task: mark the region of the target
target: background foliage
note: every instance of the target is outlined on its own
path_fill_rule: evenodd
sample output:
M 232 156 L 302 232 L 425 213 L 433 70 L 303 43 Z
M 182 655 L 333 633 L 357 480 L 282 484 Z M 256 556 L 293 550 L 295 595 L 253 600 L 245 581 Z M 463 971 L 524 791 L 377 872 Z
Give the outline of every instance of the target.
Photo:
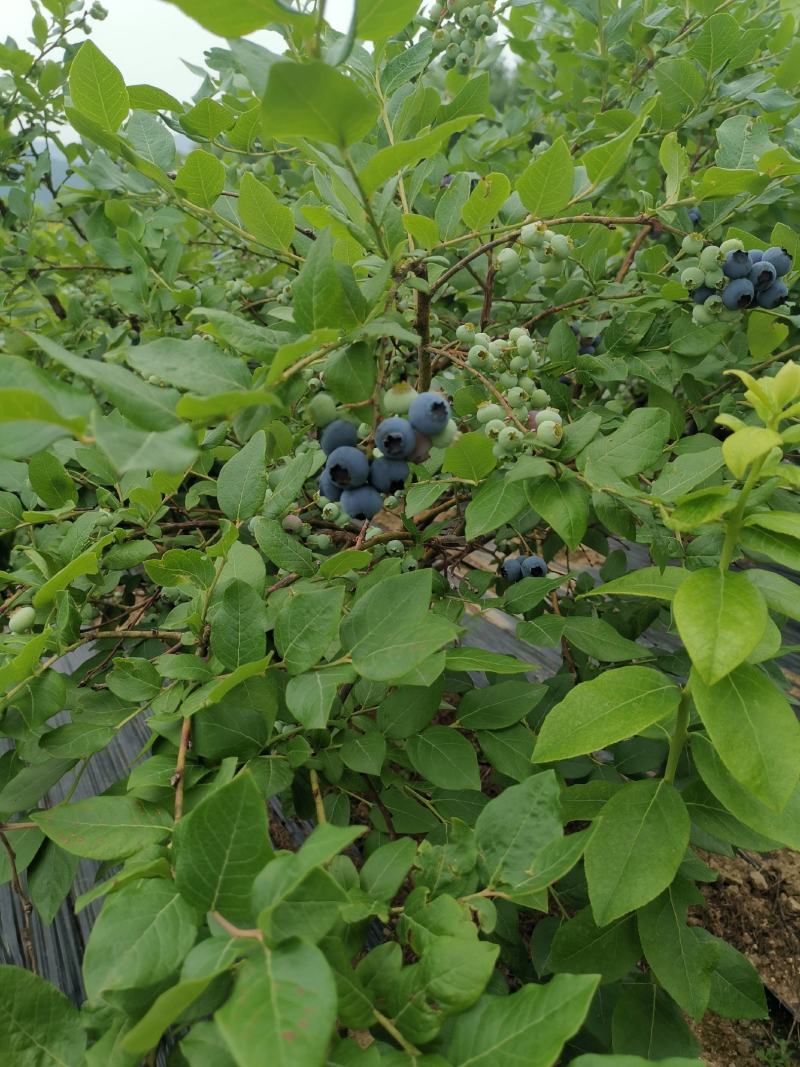
M 154 85 L 129 85 L 87 36 L 102 7 L 45 0 L 32 11 L 31 40 L 0 44 L 2 268 L 0 442 L 3 613 L 0 790 L 2 868 L 21 905 L 28 970 L 0 967 L 2 1042 L 10 1065 L 149 1064 L 166 1036 L 174 1065 L 362 1065 L 696 1066 L 698 1047 L 685 1016 L 764 1017 L 759 977 L 740 953 L 686 920 L 712 872 L 695 850 L 800 848 L 800 732 L 779 665 L 784 620 L 800 619 L 797 467 L 800 388 L 794 304 L 692 321 L 682 237 L 796 251 L 800 59 L 796 2 L 505 2 L 494 11 L 516 65 L 504 67 L 492 27 L 449 52 L 453 10 L 419 14 L 417 0 L 359 0 L 350 34 L 326 26 L 323 0 L 303 11 L 276 0 L 176 0 L 180 8 L 222 37 L 188 105 Z M 321 393 L 358 425 L 365 449 L 401 381 L 447 394 L 460 435 L 416 458 L 408 486 L 364 527 L 320 502 L 315 480 L 325 460 L 317 441 Z M 87 1001 L 78 1008 L 38 975 L 30 926 L 52 921 L 83 860 L 96 861 L 96 882 L 77 907 L 104 900 L 82 963 Z M 467 618 L 503 606 L 524 643 L 561 651 L 558 669 L 532 683 L 527 662 L 461 643 Z M 128 773 L 100 796 L 72 799 L 83 770 L 136 718 L 150 737 Z M 542 219 L 567 257 L 554 266 L 519 243 L 521 226 Z M 299 850 L 269 832 L 275 801 L 315 827 Z M 509 584 L 496 571 L 508 555 L 538 553 L 552 570 Z M 529 430 L 540 389 L 563 418 L 563 440 Z M 240 37 L 269 23 L 285 34 L 282 57 Z M 494 444 L 477 409 L 489 402 L 509 432 Z M 486 332 L 489 357 L 468 354 L 473 332 Z M 83 650 L 73 674 L 56 669 L 64 654 Z M 45 800 L 60 780 L 72 783 L 62 804 Z

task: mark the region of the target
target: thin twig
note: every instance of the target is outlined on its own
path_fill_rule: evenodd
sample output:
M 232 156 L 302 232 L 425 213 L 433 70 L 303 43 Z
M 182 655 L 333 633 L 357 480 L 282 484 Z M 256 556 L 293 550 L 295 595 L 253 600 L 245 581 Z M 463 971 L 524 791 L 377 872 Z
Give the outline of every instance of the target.
M 633 264 L 636 253 L 653 229 L 652 224 L 645 224 L 639 231 L 632 242 L 620 267 L 615 277 L 615 282 L 620 283 L 623 281 L 630 268 Z
M 37 960 L 32 938 L 31 925 L 31 917 L 33 906 L 21 882 L 16 864 L 16 857 L 13 849 L 5 834 L 0 830 L 0 840 L 7 853 L 10 862 L 12 888 L 19 900 L 23 918 L 22 923 L 21 938 L 23 950 L 28 968 L 35 974 L 39 973 Z
M 327 823 L 327 816 L 324 807 L 323 797 L 321 792 L 318 774 L 316 770 L 312 768 L 310 771 L 310 783 L 312 795 L 314 800 L 318 823 L 323 824 Z
M 175 822 L 179 821 L 183 813 L 184 795 L 185 768 L 187 751 L 191 744 L 190 736 L 191 732 L 191 717 L 187 716 L 183 719 L 180 737 L 175 772 L 171 780 L 171 784 L 175 789 L 175 807 L 174 812 Z
M 256 928 L 240 928 L 236 926 L 228 920 L 217 911 L 211 911 L 210 915 L 231 937 L 238 938 L 247 938 L 257 940 L 263 944 L 264 939 L 262 931 Z

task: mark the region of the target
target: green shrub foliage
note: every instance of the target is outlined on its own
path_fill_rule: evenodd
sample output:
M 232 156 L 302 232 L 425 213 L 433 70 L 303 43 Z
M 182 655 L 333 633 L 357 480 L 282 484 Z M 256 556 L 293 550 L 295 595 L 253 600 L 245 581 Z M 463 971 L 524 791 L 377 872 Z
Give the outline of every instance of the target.
M 697 1067 L 699 1050 L 687 1019 L 765 1016 L 759 976 L 741 954 L 703 929 L 700 885 L 715 876 L 699 854 L 800 847 L 800 730 L 780 666 L 785 622 L 798 619 L 800 368 L 797 363 L 798 5 L 624 0 L 478 3 L 359 0 L 349 33 L 327 25 L 324 0 L 173 0 L 218 38 L 194 100 L 182 103 L 156 85 L 129 85 L 88 35 L 104 9 L 74 0 L 40 0 L 28 39 L 0 44 L 2 301 L 0 358 L 1 702 L 0 810 L 3 876 L 21 909 L 26 968 L 0 967 L 2 1062 L 70 1067 L 151 1063 L 162 1041 L 176 1067 L 287 1065 Z M 99 911 L 82 961 L 86 1001 L 76 1007 L 38 973 L 34 935 L 66 901 Z M 93 796 L 82 773 L 128 729 L 142 746 L 118 781 Z M 284 34 L 282 55 L 242 37 L 266 25 Z M 484 649 L 502 610 L 516 640 Z M 73 891 L 79 859 L 96 861 L 88 892 Z M 305 840 L 281 832 L 278 813 L 306 829 Z

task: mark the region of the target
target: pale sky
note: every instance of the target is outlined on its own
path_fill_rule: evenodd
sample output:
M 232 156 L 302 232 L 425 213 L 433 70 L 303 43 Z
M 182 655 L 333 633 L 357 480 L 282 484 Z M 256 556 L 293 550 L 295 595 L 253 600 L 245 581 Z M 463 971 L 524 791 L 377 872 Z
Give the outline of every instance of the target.
M 187 69 L 181 59 L 202 67 L 204 50 L 215 45 L 224 47 L 224 40 L 206 31 L 172 4 L 159 0 L 101 0 L 110 14 L 104 22 L 93 22 L 92 40 L 120 69 L 127 84 L 149 83 L 170 92 L 180 99 L 188 100 L 199 85 L 198 77 Z M 29 0 L 0 0 L 0 41 L 11 35 L 21 47 L 27 48 L 33 10 Z M 354 0 L 328 0 L 325 14 L 336 29 L 344 31 L 349 24 Z M 263 31 L 250 35 L 251 39 L 275 51 L 281 50 L 282 40 L 278 34 Z

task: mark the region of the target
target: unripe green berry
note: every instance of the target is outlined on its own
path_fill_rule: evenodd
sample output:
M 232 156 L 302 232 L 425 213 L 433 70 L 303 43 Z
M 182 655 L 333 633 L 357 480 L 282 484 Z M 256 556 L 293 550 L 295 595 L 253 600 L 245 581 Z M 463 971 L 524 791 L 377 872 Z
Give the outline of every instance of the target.
M 300 531 L 304 525 L 303 521 L 298 515 L 290 513 L 283 517 L 281 524 L 284 531 L 290 533 L 295 533 Z
M 520 266 L 520 258 L 518 253 L 513 248 L 502 248 L 497 257 L 499 271 L 501 275 L 507 276 L 516 272 Z
M 520 339 L 530 336 L 527 330 L 522 327 L 513 327 L 509 332 L 509 341 L 513 344 L 517 345 Z
M 516 348 L 518 353 L 528 360 L 535 350 L 535 344 L 533 340 L 530 336 L 522 336 L 516 342 Z
M 727 279 L 720 267 L 706 271 L 704 280 L 706 285 L 711 288 L 718 289 L 724 288 L 727 283 Z
M 693 307 L 692 312 L 692 316 L 693 322 L 697 325 L 708 325 L 712 323 L 716 317 L 703 305 L 698 304 Z
M 702 252 L 704 244 L 704 240 L 701 234 L 696 233 L 686 234 L 682 241 L 681 247 L 684 253 L 688 255 L 698 255 Z
M 546 422 L 549 422 L 561 425 L 563 421 L 562 417 L 558 411 L 552 408 L 546 408 L 537 412 L 536 419 L 537 428 Z
M 477 332 L 474 337 L 474 344 L 480 344 L 486 347 L 491 343 L 492 339 L 489 335 L 484 332 Z
M 388 555 L 402 556 L 405 552 L 405 546 L 403 542 L 399 540 L 392 540 L 386 543 L 386 551 Z
M 546 407 L 550 402 L 550 396 L 544 389 L 537 389 L 532 391 L 529 398 L 532 406 L 540 409 Z
M 528 248 L 542 247 L 545 242 L 544 234 L 545 228 L 539 223 L 528 223 L 522 227 L 520 235 L 520 240 L 523 245 Z
M 10 616 L 8 623 L 10 632 L 17 634 L 28 632 L 32 627 L 35 621 L 36 611 L 32 606 L 28 605 L 17 608 Z
M 563 429 L 560 424 L 553 422 L 544 422 L 537 427 L 536 435 L 537 441 L 543 444 L 555 447 L 559 445 L 563 437 Z
M 385 412 L 390 415 L 406 415 L 417 393 L 415 389 L 407 382 L 401 382 L 396 384 L 383 395 L 383 407 Z
M 484 425 L 492 420 L 502 419 L 503 415 L 503 410 L 501 406 L 495 403 L 487 402 L 480 405 L 477 410 L 477 420 L 479 424 Z
M 463 343 L 470 344 L 474 341 L 476 331 L 475 326 L 471 323 L 464 323 L 459 325 L 455 334 L 456 338 Z
M 708 245 L 699 253 L 699 265 L 702 270 L 707 271 L 715 269 L 719 266 L 719 262 L 720 250 L 718 246 L 714 245 Z
M 544 278 L 553 278 L 561 275 L 563 268 L 562 262 L 554 258 L 541 265 L 541 273 Z
M 568 259 L 574 244 L 570 237 L 566 235 L 557 233 L 553 237 L 550 243 L 554 255 L 557 259 L 561 260 Z
M 690 292 L 704 284 L 705 278 L 704 272 L 698 267 L 688 267 L 682 271 L 680 278 L 681 284 Z
M 739 239 L 735 238 L 731 238 L 722 242 L 720 246 L 720 254 L 723 256 L 727 256 L 730 252 L 744 250 L 744 243 Z
M 320 428 L 325 426 L 335 419 L 336 415 L 336 400 L 329 394 L 321 392 L 311 398 L 308 403 L 308 411 L 315 425 Z
M 335 521 L 341 513 L 340 505 L 336 502 L 328 502 L 322 509 L 322 517 L 328 521 Z
M 484 426 L 484 432 L 490 439 L 497 440 L 499 434 L 505 427 L 505 423 L 500 419 L 491 419 Z
M 508 389 L 515 387 L 518 382 L 518 376 L 508 371 L 504 371 L 499 376 L 499 384 L 505 388 Z
M 445 448 L 454 441 L 458 434 L 458 427 L 456 422 L 451 419 L 440 433 L 431 438 L 432 444 L 438 448 Z
M 498 445 L 510 451 L 514 451 L 521 447 L 524 440 L 524 435 L 516 426 L 505 426 L 503 430 L 499 432 L 497 440 Z

